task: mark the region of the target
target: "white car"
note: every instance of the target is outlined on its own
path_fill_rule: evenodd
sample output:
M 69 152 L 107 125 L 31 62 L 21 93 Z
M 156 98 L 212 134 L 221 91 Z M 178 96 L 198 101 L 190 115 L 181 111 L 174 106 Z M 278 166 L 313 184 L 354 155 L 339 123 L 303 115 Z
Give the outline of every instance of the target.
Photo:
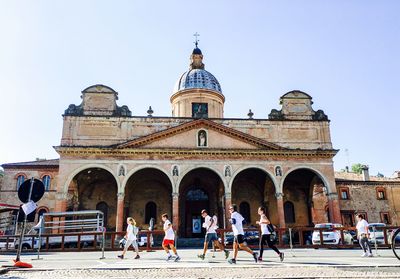
M 342 243 L 341 234 L 341 230 L 337 230 L 336 228 L 343 228 L 343 225 L 336 223 L 322 223 L 320 224 L 316 224 L 314 228 L 318 229 L 322 229 L 323 244 L 338 244 Z M 318 230 L 314 230 L 312 236 L 312 241 L 313 245 L 317 245 L 321 244 L 320 237 L 320 231 Z M 352 238 L 351 234 L 347 231 L 343 231 L 344 240 L 343 243 L 346 244 L 352 244 Z
M 382 223 L 369 223 L 368 227 L 369 235 L 369 240 L 373 245 L 376 241 L 377 244 L 385 244 L 384 237 L 384 231 L 382 228 L 382 227 L 386 227 L 386 224 Z M 391 234 L 388 231 L 387 233 L 388 242 L 389 244 L 389 239 Z

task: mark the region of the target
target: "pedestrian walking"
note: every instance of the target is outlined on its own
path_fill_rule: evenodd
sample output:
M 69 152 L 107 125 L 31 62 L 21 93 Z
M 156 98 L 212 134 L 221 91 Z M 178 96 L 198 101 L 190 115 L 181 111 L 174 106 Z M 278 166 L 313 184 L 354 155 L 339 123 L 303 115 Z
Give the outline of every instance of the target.
M 356 226 L 358 239 L 361 246 L 364 252 L 361 257 L 371 257 L 373 256 L 371 248 L 371 245 L 368 238 L 369 234 L 368 229 L 369 224 L 368 223 L 364 218 L 365 217 L 361 214 L 356 214 L 357 221 L 358 221 Z
M 230 221 L 232 225 L 232 230 L 234 235 L 233 248 L 233 254 L 234 252 L 233 258 L 228 261 L 231 264 L 236 264 L 236 260 L 238 251 L 240 249 L 252 254 L 253 257 L 255 262 L 257 262 L 257 258 L 258 254 L 257 253 L 252 251 L 245 243 L 243 226 L 244 220 L 243 216 L 239 213 L 237 211 L 237 205 L 233 204 L 229 208 L 231 215 Z
M 264 245 L 266 245 L 277 253 L 279 257 L 281 262 L 284 260 L 284 253 L 279 251 L 277 247 L 275 245 L 275 239 L 271 238 L 273 237 L 272 231 L 273 233 L 273 226 L 269 220 L 266 215 L 266 208 L 262 206 L 261 205 L 258 209 L 258 213 L 260 216 L 260 220 L 256 222 L 256 223 L 260 225 L 261 232 L 260 243 L 259 241 L 260 253 L 258 259 L 258 261 L 262 261 L 262 258 L 264 249 Z
M 131 217 L 127 217 L 127 222 L 128 226 L 127 227 L 126 234 L 124 237 L 126 241 L 125 242 L 124 248 L 122 254 L 117 256 L 119 257 L 117 258 L 124 259 L 125 254 L 128 249 L 132 245 L 136 254 L 135 258 L 133 259 L 140 259 L 139 252 L 137 241 L 137 237 L 138 229 L 136 226 L 136 221 Z
M 206 232 L 204 242 L 203 253 L 197 256 L 203 260 L 204 260 L 207 249 L 210 242 L 214 243 L 214 247 L 219 247 L 219 249 L 225 253 L 225 258 L 226 260 L 229 256 L 229 251 L 226 250 L 223 244 L 218 241 L 217 233 L 216 231 L 218 228 L 218 220 L 216 215 L 215 214 L 212 218 L 204 208 L 201 212 L 201 216 L 204 218 L 204 222 L 202 226 L 202 227 L 206 229 Z
M 175 242 L 174 244 L 175 238 L 175 234 L 172 227 L 172 223 L 168 220 L 168 216 L 166 213 L 162 215 L 162 219 L 164 223 L 163 227 L 165 234 L 165 236 L 163 240 L 162 245 L 163 248 L 167 254 L 167 256 L 166 260 L 168 261 L 172 259 L 172 254 L 171 256 L 170 250 L 172 250 L 175 255 L 175 262 L 179 261 L 181 259 L 179 256 L 175 247 Z

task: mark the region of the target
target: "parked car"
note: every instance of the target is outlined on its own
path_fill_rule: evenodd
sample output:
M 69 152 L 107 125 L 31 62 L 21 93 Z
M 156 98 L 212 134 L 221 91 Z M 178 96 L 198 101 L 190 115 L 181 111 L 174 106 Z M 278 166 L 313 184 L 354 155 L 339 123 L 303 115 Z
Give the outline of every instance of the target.
M 0 249 L 7 249 L 5 248 L 9 249 L 14 249 L 14 238 L 9 238 L 8 241 L 8 248 L 7 247 L 7 241 L 6 236 L 2 235 L 1 237 L 0 235 Z
M 368 229 L 369 233 L 369 240 L 373 245 L 376 241 L 377 244 L 385 244 L 384 237 L 384 229 L 381 227 L 385 227 L 387 225 L 383 223 L 369 223 Z M 388 232 L 387 231 L 387 235 L 388 243 L 391 241 L 389 239 L 391 234 Z
M 323 240 L 323 244 L 338 244 L 342 243 L 341 234 L 341 230 L 336 229 L 339 228 L 343 228 L 343 224 L 333 223 L 322 223 L 320 224 L 316 224 L 314 228 L 319 229 L 324 229 L 322 230 Z M 320 231 L 318 230 L 314 230 L 312 236 L 312 241 L 313 245 L 317 245 L 321 244 L 320 241 Z M 353 244 L 353 239 L 351 234 L 347 231 L 343 231 L 344 238 L 343 241 L 344 244 Z
M 259 243 L 259 235 L 257 231 L 245 231 L 244 238 L 245 236 L 245 241 L 247 244 L 248 245 L 258 245 Z M 233 232 L 228 232 L 225 234 L 224 245 L 232 245 L 234 237 Z M 220 239 L 219 239 L 220 241 L 222 240 Z

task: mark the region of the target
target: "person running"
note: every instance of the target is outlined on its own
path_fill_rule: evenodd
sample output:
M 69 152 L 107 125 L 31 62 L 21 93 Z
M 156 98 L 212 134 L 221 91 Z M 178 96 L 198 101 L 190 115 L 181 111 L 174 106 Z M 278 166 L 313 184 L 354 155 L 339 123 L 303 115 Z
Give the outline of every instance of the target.
M 128 225 L 127 227 L 126 234 L 124 237 L 126 240 L 124 247 L 124 249 L 121 255 L 118 255 L 118 258 L 123 259 L 126 252 L 129 248 L 132 245 L 136 253 L 136 255 L 134 259 L 140 259 L 138 246 L 137 242 L 137 238 L 138 228 L 136 227 L 136 223 L 134 219 L 132 217 L 128 217 L 127 220 Z
M 261 236 L 259 244 L 260 249 L 260 253 L 258 259 L 261 263 L 264 249 L 264 245 L 266 245 L 277 253 L 279 257 L 281 262 L 284 260 L 284 253 L 280 252 L 276 246 L 275 247 L 274 242 L 271 238 L 271 232 L 269 228 L 268 229 L 268 225 L 272 226 L 272 225 L 266 215 L 266 208 L 262 206 L 261 205 L 258 209 L 258 213 L 260 216 L 260 221 L 255 222 L 260 225 L 261 231 Z
M 229 207 L 229 211 L 231 212 L 231 217 L 230 221 L 232 225 L 233 235 L 234 233 L 233 250 L 233 254 L 234 252 L 233 258 L 228 261 L 231 264 L 236 264 L 236 260 L 238 251 L 239 248 L 253 255 L 254 261 L 257 262 L 257 253 L 252 251 L 244 242 L 244 235 L 243 226 L 244 220 L 243 216 L 239 213 L 237 211 L 237 206 L 238 205 L 234 204 Z
M 368 239 L 368 228 L 369 224 L 368 223 L 364 218 L 362 214 L 356 214 L 357 221 L 358 221 L 356 226 L 358 239 L 361 246 L 364 252 L 361 257 L 373 257 L 370 243 Z
M 168 216 L 165 212 L 162 216 L 162 221 L 163 219 L 164 224 L 163 228 L 165 233 L 165 236 L 163 240 L 162 245 L 163 248 L 167 254 L 167 256 L 166 260 L 168 261 L 172 259 L 172 256 L 170 252 L 170 249 L 174 252 L 175 256 L 175 262 L 179 261 L 182 258 L 180 258 L 174 245 L 175 235 L 174 230 L 173 232 L 172 223 L 168 220 Z
M 214 243 L 214 247 L 218 246 L 221 251 L 224 251 L 226 260 L 229 256 L 229 251 L 226 250 L 223 244 L 218 241 L 217 232 L 216 234 L 216 229 L 218 229 L 217 220 L 217 216 L 214 215 L 212 218 L 204 208 L 201 212 L 201 215 L 205 220 L 202 226 L 206 229 L 206 233 L 205 237 L 204 242 L 203 254 L 197 256 L 203 260 L 204 260 L 207 249 L 210 242 Z

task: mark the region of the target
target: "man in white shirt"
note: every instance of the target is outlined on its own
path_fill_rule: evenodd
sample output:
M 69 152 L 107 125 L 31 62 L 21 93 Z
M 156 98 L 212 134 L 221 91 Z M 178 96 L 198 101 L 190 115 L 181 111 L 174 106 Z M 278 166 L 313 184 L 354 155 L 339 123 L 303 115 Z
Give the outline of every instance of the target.
M 167 254 L 167 258 L 166 260 L 168 261 L 172 259 L 172 255 L 170 253 L 169 249 L 170 249 L 174 252 L 175 256 L 175 262 L 179 261 L 181 259 L 180 258 L 174 245 L 175 235 L 174 230 L 173 232 L 172 223 L 168 220 L 168 216 L 166 213 L 162 215 L 162 219 L 164 223 L 163 227 L 165 234 L 162 244 L 163 249 L 165 250 Z
M 370 243 L 368 239 L 368 228 L 369 224 L 368 223 L 364 218 L 362 214 L 356 214 L 357 221 L 358 221 L 356 226 L 358 239 L 361 246 L 364 252 L 361 257 L 373 257 Z
M 258 254 L 257 253 L 252 251 L 245 243 L 243 226 L 244 220 L 243 216 L 239 213 L 237 211 L 237 205 L 234 204 L 229 207 L 230 214 L 231 212 L 231 217 L 230 221 L 232 225 L 232 230 L 234 235 L 233 250 L 234 254 L 233 258 L 228 261 L 228 262 L 232 264 L 236 264 L 236 259 L 238 251 L 239 248 L 246 251 L 251 254 L 252 254 L 255 262 L 257 262 L 257 258 Z
M 203 254 L 197 256 L 203 260 L 204 260 L 207 249 L 210 242 L 214 242 L 214 247 L 218 246 L 221 251 L 224 251 L 226 260 L 229 256 L 229 251 L 226 250 L 223 244 L 218 241 L 218 239 L 216 231 L 218 229 L 217 220 L 217 216 L 214 215 L 212 218 L 204 208 L 201 212 L 202 217 L 206 220 L 204 222 L 202 226 L 202 227 L 206 229 L 206 233 L 205 237 L 203 250 Z

